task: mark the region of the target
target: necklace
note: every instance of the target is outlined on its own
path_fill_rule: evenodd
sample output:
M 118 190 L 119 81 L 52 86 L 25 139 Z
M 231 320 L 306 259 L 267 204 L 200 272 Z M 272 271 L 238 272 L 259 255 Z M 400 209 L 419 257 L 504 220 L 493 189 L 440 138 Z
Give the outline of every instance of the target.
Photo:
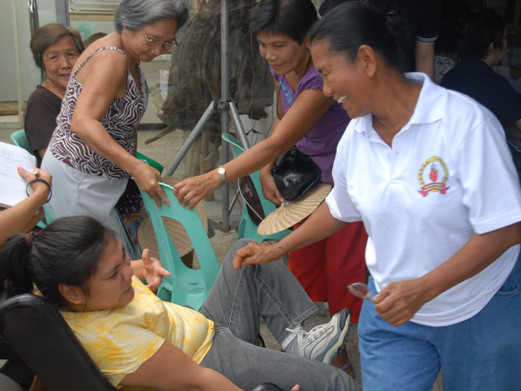
M 280 115 L 279 110 L 279 104 L 281 85 L 284 84 L 284 80 L 286 80 L 287 84 L 291 85 L 285 76 L 286 75 L 282 75 L 282 77 L 279 83 L 279 88 L 278 90 L 276 103 L 277 105 L 277 116 L 279 120 L 281 119 L 283 115 Z M 304 71 L 301 78 L 297 81 L 297 85 L 299 84 L 298 83 L 304 76 L 309 70 L 312 63 L 312 58 L 310 52 L 309 55 L 308 60 L 304 69 Z

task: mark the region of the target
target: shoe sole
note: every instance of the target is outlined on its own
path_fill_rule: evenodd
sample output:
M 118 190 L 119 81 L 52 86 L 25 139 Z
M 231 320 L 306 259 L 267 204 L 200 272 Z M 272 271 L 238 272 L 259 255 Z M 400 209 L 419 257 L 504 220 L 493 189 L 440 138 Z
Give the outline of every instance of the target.
M 337 343 L 330 348 L 325 354 L 322 362 L 329 364 L 331 364 L 334 356 L 340 352 L 344 349 L 347 343 L 347 339 L 349 334 L 350 322 L 350 315 L 351 317 L 350 311 L 346 308 L 347 314 L 346 319 L 344 323 L 344 327 L 341 334 L 339 339 L 338 337 Z

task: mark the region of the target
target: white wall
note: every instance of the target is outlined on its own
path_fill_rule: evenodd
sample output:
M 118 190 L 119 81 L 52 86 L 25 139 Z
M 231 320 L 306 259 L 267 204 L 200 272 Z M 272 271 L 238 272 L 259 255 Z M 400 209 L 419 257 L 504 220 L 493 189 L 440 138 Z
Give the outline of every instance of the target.
M 15 26 L 13 8 L 13 2 L 16 8 L 18 26 L 17 30 L 20 48 L 20 68 L 22 80 L 22 92 L 24 102 L 40 82 L 40 70 L 35 66 L 29 46 L 31 36 L 28 4 L 27 0 L 0 0 L 0 46 L 2 50 L 2 56 L 0 56 L 0 102 L 17 102 L 17 68 L 14 31 Z M 55 0 L 38 0 L 38 14 L 40 26 L 57 21 Z M 91 21 L 94 26 L 93 32 L 104 32 L 109 33 L 113 31 L 113 22 L 109 20 L 97 20 Z M 85 21 L 75 20 L 72 16 L 71 27 L 77 27 Z
M 13 3 L 16 4 L 19 43 L 20 47 L 22 88 L 24 99 L 26 99 L 33 90 L 40 79 L 40 73 L 38 68 L 34 64 L 31 52 L 29 48 L 30 34 L 29 14 L 27 5 L 27 1 L 15 0 L 0 0 L 0 46 L 2 49 L 2 56 L 0 56 L 0 102 L 17 101 L 17 68 L 14 31 L 15 22 L 13 10 Z

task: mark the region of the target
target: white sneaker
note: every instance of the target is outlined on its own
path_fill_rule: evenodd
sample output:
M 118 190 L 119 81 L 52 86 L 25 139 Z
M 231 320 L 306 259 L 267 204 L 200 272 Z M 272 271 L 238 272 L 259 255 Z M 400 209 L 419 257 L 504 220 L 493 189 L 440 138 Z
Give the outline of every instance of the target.
M 346 308 L 334 315 L 329 323 L 316 326 L 308 332 L 300 332 L 297 336 L 298 352 L 299 356 L 305 357 L 331 364 L 333 357 L 345 347 L 347 339 L 350 320 L 350 311 Z

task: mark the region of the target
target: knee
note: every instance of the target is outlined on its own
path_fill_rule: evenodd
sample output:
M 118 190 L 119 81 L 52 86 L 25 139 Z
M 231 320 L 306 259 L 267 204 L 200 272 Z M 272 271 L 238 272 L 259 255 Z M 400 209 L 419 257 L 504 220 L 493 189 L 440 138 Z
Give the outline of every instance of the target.
M 251 242 L 255 241 L 254 240 L 249 238 L 243 238 L 234 242 L 232 246 L 228 252 L 223 262 L 223 267 L 227 265 L 228 265 L 232 266 L 236 251 L 245 246 Z

